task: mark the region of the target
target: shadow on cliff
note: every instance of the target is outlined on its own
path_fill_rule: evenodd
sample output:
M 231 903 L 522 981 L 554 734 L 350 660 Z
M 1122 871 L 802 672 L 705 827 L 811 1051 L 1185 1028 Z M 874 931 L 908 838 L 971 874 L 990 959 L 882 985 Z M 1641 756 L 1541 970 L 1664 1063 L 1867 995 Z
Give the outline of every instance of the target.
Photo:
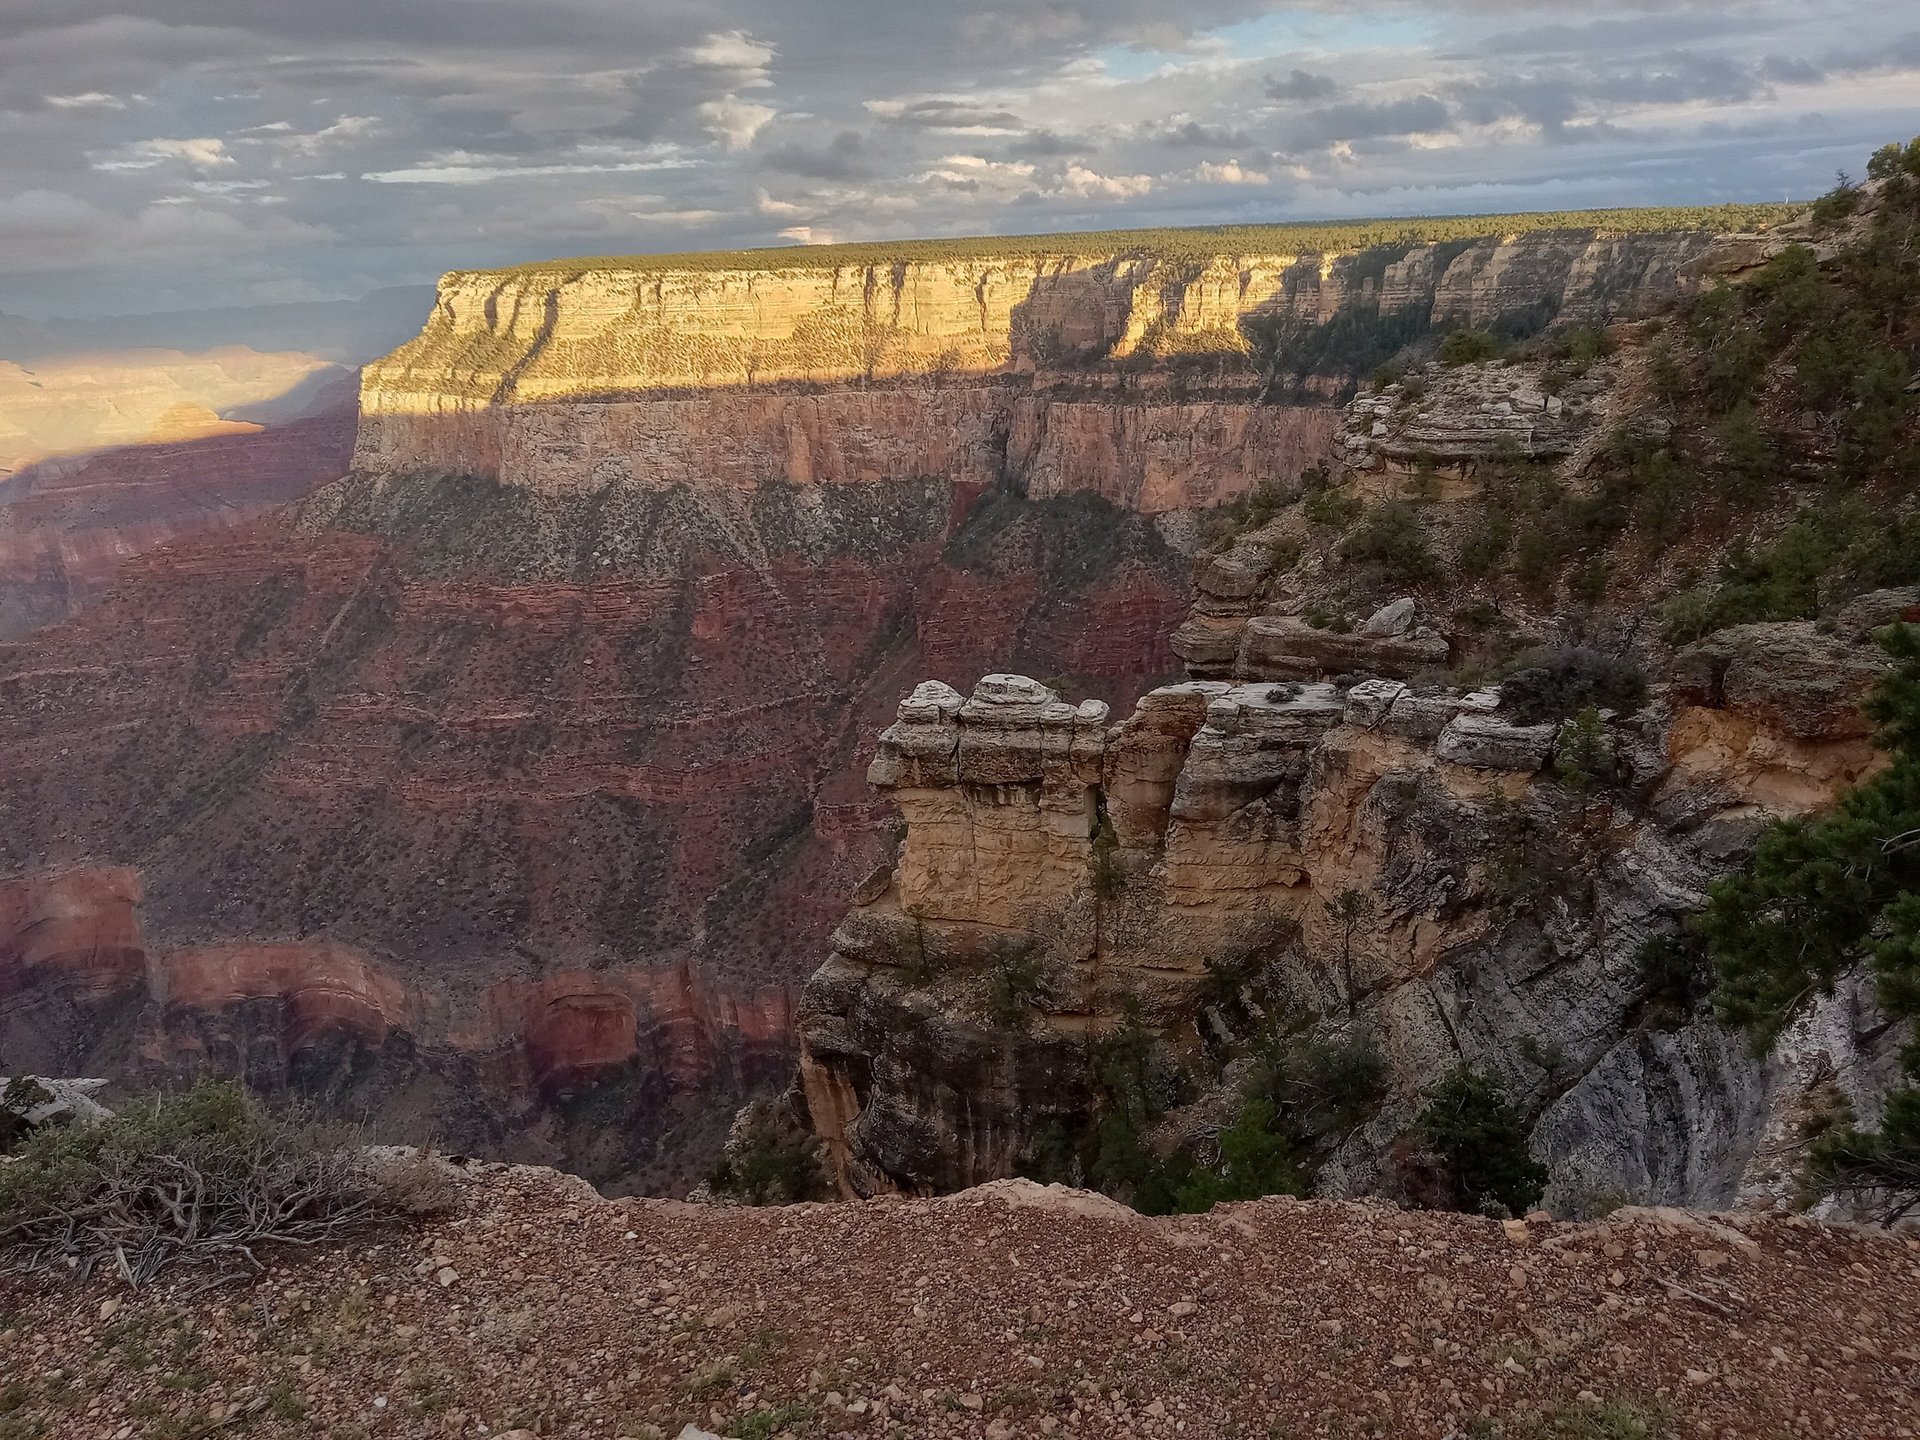
M 278 397 L 214 416 L 211 411 L 179 418 L 182 427 L 212 432 L 83 450 L 40 459 L 0 480 L 0 640 L 67 619 L 108 589 L 127 558 L 203 532 L 228 529 L 282 505 L 345 473 L 350 466 L 358 414 L 353 374 L 335 369 L 312 375 Z

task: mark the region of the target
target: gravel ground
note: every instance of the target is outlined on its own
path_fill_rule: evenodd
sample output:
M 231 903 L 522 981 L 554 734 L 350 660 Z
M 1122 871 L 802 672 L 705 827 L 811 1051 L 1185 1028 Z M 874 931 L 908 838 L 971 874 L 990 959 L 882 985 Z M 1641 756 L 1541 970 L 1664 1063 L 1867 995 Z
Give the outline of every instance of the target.
M 211 1289 L 190 1269 L 134 1295 L 114 1283 L 0 1281 L 0 1438 L 269 1437 L 674 1437 L 689 1421 L 722 1436 L 1081 1437 L 1683 1437 L 1920 1436 L 1920 1240 L 1784 1217 L 1695 1217 L 1672 1211 L 1622 1211 L 1603 1223 L 1507 1222 L 1352 1204 L 1266 1200 L 1181 1219 L 1145 1220 L 1097 1196 L 1009 1181 L 945 1199 L 751 1210 L 603 1199 L 555 1172 L 477 1165 L 464 1172 L 457 1211 L 420 1229 L 280 1264 L 265 1275 Z

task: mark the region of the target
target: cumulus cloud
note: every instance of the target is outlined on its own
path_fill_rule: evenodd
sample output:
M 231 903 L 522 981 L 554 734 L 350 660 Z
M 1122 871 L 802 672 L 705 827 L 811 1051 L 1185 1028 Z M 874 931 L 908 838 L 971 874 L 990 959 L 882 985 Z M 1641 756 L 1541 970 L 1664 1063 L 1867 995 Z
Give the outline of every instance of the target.
M 727 150 L 744 150 L 750 146 L 755 138 L 775 117 L 777 112 L 773 107 L 745 101 L 731 94 L 716 100 L 705 102 L 698 107 L 706 132 L 722 143 Z
M 1238 159 L 1232 159 L 1223 163 L 1203 162 L 1194 170 L 1194 178 L 1204 183 L 1235 185 L 1265 186 L 1271 183 L 1271 176 L 1265 172 L 1243 167 Z
M 751 78 L 735 82 L 742 86 L 771 84 L 769 70 L 777 52 L 774 46 L 750 36 L 743 31 L 733 31 L 708 35 L 701 42 L 686 49 L 685 56 L 698 65 L 746 72 Z
M 1125 200 L 1147 195 L 1153 188 L 1153 178 L 1143 174 L 1119 176 L 1102 175 L 1076 162 L 1065 169 L 1056 188 L 1057 193 L 1078 198 L 1110 200 Z

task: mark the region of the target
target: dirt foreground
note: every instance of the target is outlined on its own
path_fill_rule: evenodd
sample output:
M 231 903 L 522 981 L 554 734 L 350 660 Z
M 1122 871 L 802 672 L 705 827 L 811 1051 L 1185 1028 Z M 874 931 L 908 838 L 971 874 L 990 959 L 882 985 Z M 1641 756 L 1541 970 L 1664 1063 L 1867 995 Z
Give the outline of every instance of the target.
M 266 1275 L 207 1289 L 204 1273 L 180 1269 L 138 1295 L 113 1282 L 0 1281 L 0 1440 L 195 1440 L 223 1437 L 674 1437 L 689 1423 L 721 1436 L 1078 1437 L 1647 1437 L 1920 1436 L 1920 1239 L 1783 1217 L 1696 1217 L 1673 1211 L 1623 1211 L 1598 1224 L 1514 1223 L 1342 1203 L 1267 1200 L 1176 1219 L 1146 1220 L 1099 1196 L 1008 1181 L 945 1199 L 753 1210 L 609 1200 L 552 1171 L 474 1165 L 463 1172 L 457 1211 L 418 1230 L 280 1263 Z

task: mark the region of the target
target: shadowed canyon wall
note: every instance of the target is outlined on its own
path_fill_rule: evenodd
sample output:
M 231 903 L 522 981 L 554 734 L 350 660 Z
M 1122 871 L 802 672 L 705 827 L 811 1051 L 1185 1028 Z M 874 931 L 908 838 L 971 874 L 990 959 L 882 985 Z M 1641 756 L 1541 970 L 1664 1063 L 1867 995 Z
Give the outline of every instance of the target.
M 106 590 L 127 558 L 188 536 L 229 528 L 259 516 L 346 472 L 356 429 L 352 405 L 310 417 L 269 426 L 227 425 L 228 433 L 127 446 L 39 461 L 0 483 L 0 638 L 65 619 Z

